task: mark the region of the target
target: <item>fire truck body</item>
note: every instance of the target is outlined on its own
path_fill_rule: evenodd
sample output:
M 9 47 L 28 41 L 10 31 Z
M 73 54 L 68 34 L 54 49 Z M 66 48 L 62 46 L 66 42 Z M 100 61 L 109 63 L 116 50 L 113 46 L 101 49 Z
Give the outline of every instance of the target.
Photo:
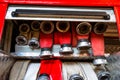
M 120 51 L 119 41 L 120 35 L 120 0 L 89 0 L 85 1 L 79 0 L 72 1 L 64 0 L 1 0 L 0 3 L 0 42 L 1 54 L 0 59 L 1 59 L 0 63 L 5 65 L 0 65 L 3 70 L 0 75 L 1 80 L 40 80 L 107 80 L 119 80 L 120 78 L 112 76 L 114 72 L 111 67 L 108 66 L 114 65 L 111 61 L 111 65 L 107 64 L 109 61 L 113 60 L 109 57 L 112 53 Z M 118 62 L 115 57 L 115 59 L 117 64 L 119 64 L 119 58 Z M 108 62 L 106 61 L 107 57 L 108 58 Z M 117 72 L 116 75 L 120 75 Z

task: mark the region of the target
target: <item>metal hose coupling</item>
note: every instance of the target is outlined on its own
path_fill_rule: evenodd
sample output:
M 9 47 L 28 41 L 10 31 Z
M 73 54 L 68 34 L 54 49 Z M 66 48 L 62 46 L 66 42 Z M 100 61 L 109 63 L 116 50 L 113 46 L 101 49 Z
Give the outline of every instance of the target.
M 95 60 L 94 58 L 93 64 L 96 66 L 102 65 L 106 65 L 108 63 L 106 59 L 102 58 L 96 58 Z
M 39 40 L 38 42 L 39 36 L 39 31 L 31 31 L 31 35 L 32 37 L 28 42 L 28 46 L 29 44 L 30 48 L 35 49 L 39 48 Z
M 54 26 L 53 22 L 49 21 L 44 21 L 42 22 L 41 22 L 40 26 L 41 32 L 43 32 L 45 34 L 51 34 L 54 30 Z
M 82 35 L 86 35 L 90 33 L 92 28 L 92 25 L 90 23 L 86 22 L 81 22 L 83 23 L 78 24 L 76 28 L 76 30 L 77 34 Z
M 25 24 L 21 24 L 19 27 L 20 34 L 21 33 L 27 33 L 31 30 L 30 29 L 29 25 L 24 23 Z
M 108 24 L 103 22 L 100 22 L 96 23 L 93 29 L 94 33 L 98 34 L 102 34 L 107 30 L 108 26 Z
M 61 54 L 72 54 L 73 52 L 73 50 L 70 44 L 64 44 L 60 46 L 62 47 L 61 48 L 59 52 Z
M 91 46 L 90 42 L 86 39 L 81 39 L 78 41 L 77 48 L 79 50 L 87 50 L 91 48 Z
M 95 71 L 97 75 L 98 79 L 99 80 L 110 80 L 111 76 L 111 74 L 110 74 L 105 66 L 107 64 L 107 60 L 103 57 L 99 57 L 97 58 L 93 61 L 94 66 L 95 65 L 96 66 Z
M 39 48 L 39 44 L 38 39 L 33 37 L 33 38 L 28 41 L 28 46 L 29 44 L 30 48 L 35 49 Z
M 68 22 L 63 22 L 61 21 L 56 23 L 56 27 L 58 31 L 63 33 L 68 31 L 70 28 L 70 23 Z
M 110 72 L 106 71 L 99 71 L 97 74 L 98 80 L 112 80 L 110 79 L 111 77 Z
M 83 77 L 78 74 L 74 74 L 70 76 L 69 80 L 84 80 Z
M 31 24 L 31 29 L 34 31 L 39 31 L 40 29 L 40 22 L 38 21 L 33 21 Z
M 50 58 L 52 57 L 52 53 L 50 48 L 41 48 L 41 52 L 40 57 L 45 59 Z
M 50 80 L 50 79 L 49 75 L 44 73 L 45 74 L 41 74 L 39 75 L 37 80 Z
M 28 42 L 27 38 L 28 40 L 27 36 L 28 38 L 27 33 L 24 34 L 20 34 L 20 35 L 16 37 L 16 41 L 18 45 L 26 45 Z

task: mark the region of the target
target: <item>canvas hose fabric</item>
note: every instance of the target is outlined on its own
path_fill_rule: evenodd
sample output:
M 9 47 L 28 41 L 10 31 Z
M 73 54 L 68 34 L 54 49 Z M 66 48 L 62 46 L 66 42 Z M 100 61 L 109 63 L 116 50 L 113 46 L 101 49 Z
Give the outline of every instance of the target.
M 30 60 L 20 60 L 16 61 L 11 70 L 9 80 L 23 80 L 27 69 L 30 62 Z

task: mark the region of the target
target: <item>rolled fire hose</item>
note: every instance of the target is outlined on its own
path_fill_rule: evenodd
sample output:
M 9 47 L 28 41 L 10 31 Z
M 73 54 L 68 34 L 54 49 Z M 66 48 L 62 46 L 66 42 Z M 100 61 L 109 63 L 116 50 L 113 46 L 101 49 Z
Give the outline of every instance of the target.
M 67 32 L 70 28 L 70 23 L 68 22 L 64 22 L 60 21 L 62 22 L 57 22 L 56 25 L 56 27 L 58 31 L 63 33 Z
M 19 36 L 16 37 L 16 41 L 18 45 L 26 45 L 28 43 L 29 35 L 30 28 L 29 25 L 24 23 L 25 24 L 21 24 L 19 27 L 19 32 L 20 32 Z
M 51 34 L 54 30 L 54 26 L 53 22 L 49 21 L 44 21 L 42 22 L 41 22 L 40 26 L 41 32 L 43 32 L 45 34 Z
M 73 53 L 72 47 L 71 44 L 71 32 L 69 31 L 70 27 L 70 23 L 68 22 L 64 22 L 60 21 L 62 22 L 57 22 L 56 25 L 57 30 L 58 30 L 55 34 L 54 40 L 57 41 L 58 38 L 59 40 L 58 41 L 61 46 L 61 48 L 59 52 L 59 53 L 64 54 L 69 54 Z M 57 36 L 56 37 L 56 35 L 57 35 Z
M 39 31 L 40 29 L 40 22 L 38 21 L 33 21 L 31 24 L 31 29 L 34 31 Z
M 4 54 L 3 51 L 0 51 L 0 80 L 7 80 L 8 79 L 8 75 L 10 71 L 10 70 L 13 65 L 15 61 L 15 60 L 7 55 Z
M 31 36 L 32 38 L 28 41 L 28 45 L 33 49 L 39 48 L 39 41 L 38 43 L 39 35 L 39 31 L 31 31 Z
M 91 63 L 81 62 L 64 62 L 63 61 L 62 66 L 63 80 L 98 80 L 97 77 L 97 76 L 93 69 L 91 65 Z
M 77 45 L 77 49 L 80 50 L 88 50 L 91 46 L 88 39 L 89 37 L 89 33 L 91 32 L 92 26 L 90 23 L 86 22 L 81 22 L 83 23 L 79 23 L 76 28 L 76 31 L 77 35 L 76 33 L 78 42 Z
M 28 24 L 27 24 L 24 23 L 20 25 L 19 28 L 20 33 L 28 33 L 30 30 L 30 28 Z
M 86 22 L 81 22 L 83 23 L 79 23 L 76 28 L 76 30 L 77 34 L 82 35 L 87 35 L 91 32 L 92 26 L 90 23 Z
M 20 61 L 16 61 L 16 62 L 13 66 L 11 70 L 9 80 L 23 80 L 27 70 L 28 66 L 30 62 L 30 60 L 18 60 Z
M 31 62 L 28 67 L 24 78 L 23 80 L 37 80 L 39 70 L 40 64 L 41 63 Z
M 93 28 L 94 33 L 97 34 L 102 34 L 107 30 L 108 26 L 108 24 L 107 23 L 99 22 L 95 24 Z

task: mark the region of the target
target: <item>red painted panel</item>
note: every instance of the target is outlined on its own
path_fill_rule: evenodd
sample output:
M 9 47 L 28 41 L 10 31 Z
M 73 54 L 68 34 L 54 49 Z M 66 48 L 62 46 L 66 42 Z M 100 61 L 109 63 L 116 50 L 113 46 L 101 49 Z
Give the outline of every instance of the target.
M 7 4 L 3 3 L 1 4 L 0 5 L 0 42 L 1 40 L 2 34 L 4 26 L 4 23 L 5 19 L 4 21 L 5 17 L 7 8 Z
M 91 43 L 93 51 L 93 55 L 96 56 L 104 56 L 104 38 L 102 34 L 100 35 L 94 34 L 96 33 L 91 33 Z
M 86 1 L 82 0 L 73 0 L 75 1 L 69 0 L 1 0 L 4 2 L 8 2 L 14 4 L 12 3 L 17 4 L 37 4 L 50 5 L 58 5 L 71 6 L 113 6 L 113 4 L 115 4 L 120 5 L 120 3 L 117 3 L 118 0 L 84 0 Z
M 120 6 L 120 0 L 110 0 L 110 1 L 113 5 L 114 6 Z
M 116 18 L 118 30 L 119 34 L 119 39 L 120 37 L 120 7 L 114 7 L 114 10 Z

